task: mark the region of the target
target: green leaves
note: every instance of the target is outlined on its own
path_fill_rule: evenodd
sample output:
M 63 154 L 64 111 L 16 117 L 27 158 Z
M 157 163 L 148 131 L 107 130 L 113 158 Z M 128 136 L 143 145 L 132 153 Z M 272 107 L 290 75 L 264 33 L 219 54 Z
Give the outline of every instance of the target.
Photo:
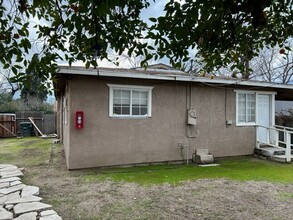
M 149 18 L 149 20 L 155 23 L 156 21 L 157 23 L 157 19 L 153 17 Z
M 263 1 L 258 3 L 253 1 L 234 1 L 226 0 L 222 1 L 214 0 L 207 2 L 201 1 L 187 1 L 179 3 L 176 1 L 169 1 L 165 7 L 165 15 L 153 20 L 154 24 L 150 27 L 150 32 L 147 36 L 155 42 L 156 52 L 160 57 L 167 56 L 172 64 L 176 66 L 193 58 L 191 54 L 195 54 L 204 58 L 205 69 L 209 71 L 213 70 L 222 66 L 227 66 L 234 62 L 234 67 L 245 71 L 245 64 L 242 58 L 251 59 L 256 56 L 258 51 L 266 45 L 271 44 L 272 46 L 282 43 L 289 37 L 293 35 L 292 30 L 292 22 L 293 15 L 292 8 L 293 0 L 281 1 Z M 238 53 L 238 58 L 230 52 Z
M 97 65 L 96 59 L 109 59 L 109 48 L 117 54 L 121 54 L 127 51 L 129 56 L 144 56 L 143 66 L 152 59 L 168 58 L 175 67 L 182 67 L 186 63 L 198 57 L 203 58 L 204 68 L 209 71 L 220 67 L 229 65 L 245 71 L 244 59 L 251 59 L 264 45 L 271 45 L 282 44 L 288 37 L 293 35 L 292 20 L 292 8 L 293 0 L 262 1 L 258 2 L 243 0 L 238 1 L 226 0 L 194 1 L 188 0 L 179 2 L 172 0 L 168 1 L 165 6 L 165 14 L 157 18 L 148 18 L 152 25 L 148 26 L 141 18 L 141 11 L 151 4 L 146 0 L 103 0 L 99 1 L 77 0 L 56 1 L 52 0 L 31 1 L 19 1 L 13 0 L 11 5 L 8 0 L 6 6 L 0 6 L 0 61 L 5 68 L 10 68 L 20 81 L 24 79 L 19 67 L 28 68 L 34 52 L 38 51 L 37 57 L 42 61 L 37 63 L 39 70 L 45 75 L 44 82 L 49 77 L 46 68 L 53 73 L 56 69 L 56 63 L 63 59 L 67 61 L 69 65 L 76 61 L 82 61 L 86 68 Z M 30 25 L 32 18 L 36 23 L 33 30 Z
M 108 59 L 108 51 L 110 48 L 115 50 L 118 54 L 122 54 L 126 48 L 130 48 L 134 51 L 142 54 L 142 50 L 148 45 L 141 45 L 139 39 L 143 39 L 142 31 L 146 31 L 147 24 L 139 18 L 141 10 L 150 4 L 145 0 L 104 0 L 98 1 L 78 0 L 57 1 L 53 0 L 29 1 L 19 1 L 13 0 L 4 3 L 5 7 L 0 6 L 0 14 L 1 18 L 0 23 L 0 60 L 4 68 L 10 69 L 15 75 L 15 79 L 21 82 L 27 80 L 26 74 L 21 69 L 39 71 L 42 75 L 43 84 L 56 71 L 57 67 L 56 62 L 65 59 L 70 65 L 74 62 L 79 60 L 85 63 L 86 68 L 92 66 L 96 67 L 97 63 L 96 59 Z M 40 62 L 33 62 L 36 56 Z M 35 23 L 32 28 L 30 23 Z M 38 54 L 34 55 L 37 50 Z

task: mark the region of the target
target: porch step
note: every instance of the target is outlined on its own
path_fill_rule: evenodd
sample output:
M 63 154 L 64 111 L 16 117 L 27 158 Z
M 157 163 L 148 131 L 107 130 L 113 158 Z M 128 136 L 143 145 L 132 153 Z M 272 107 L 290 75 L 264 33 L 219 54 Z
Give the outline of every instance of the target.
M 271 158 L 274 160 L 278 162 L 286 162 L 286 158 L 285 155 L 275 155 Z M 293 156 L 291 152 L 291 161 L 293 161 Z
M 256 154 L 259 154 L 265 156 L 272 157 L 274 155 L 285 155 L 285 149 L 282 149 L 274 147 L 267 145 L 263 145 L 259 148 L 256 148 L 255 151 Z
M 270 158 L 276 161 L 281 162 L 286 162 L 285 151 L 285 149 L 282 149 L 274 147 L 267 145 L 263 145 L 259 148 L 256 148 L 255 150 L 255 154 L 260 155 L 258 156 L 263 156 L 267 158 Z M 293 151 L 291 151 L 291 159 L 293 159 Z

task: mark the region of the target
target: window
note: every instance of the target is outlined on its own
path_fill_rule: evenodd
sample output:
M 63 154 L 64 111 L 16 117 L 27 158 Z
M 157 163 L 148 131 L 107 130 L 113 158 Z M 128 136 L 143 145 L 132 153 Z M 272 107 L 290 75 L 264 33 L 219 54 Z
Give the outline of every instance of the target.
M 124 85 L 113 85 L 109 84 L 110 91 L 109 102 L 109 116 L 112 117 L 151 117 L 151 92 L 153 87 L 128 86 Z
M 269 126 L 273 125 L 275 120 L 273 112 L 275 112 L 274 108 L 275 98 L 276 92 L 259 91 L 255 91 L 235 90 L 236 94 L 236 126 L 247 126 L 262 125 Z
M 237 95 L 237 124 L 240 125 L 254 125 L 256 122 L 256 93 L 244 92 L 238 92 Z

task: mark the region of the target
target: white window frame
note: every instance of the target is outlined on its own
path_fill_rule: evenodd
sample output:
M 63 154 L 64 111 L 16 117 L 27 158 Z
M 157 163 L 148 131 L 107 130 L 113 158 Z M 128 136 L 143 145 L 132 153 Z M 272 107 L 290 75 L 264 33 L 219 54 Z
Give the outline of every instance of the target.
M 127 85 L 111 84 L 107 84 L 109 88 L 109 117 L 118 118 L 147 118 L 151 117 L 152 113 L 152 89 L 155 87 L 147 86 L 143 86 Z M 146 115 L 132 115 L 132 98 L 130 95 L 130 114 L 128 115 L 119 115 L 113 114 L 113 93 L 114 89 L 119 89 L 130 90 L 130 91 L 134 90 L 147 91 L 148 93 L 147 113 Z M 132 94 L 132 92 L 129 93 Z
M 239 126 L 252 126 L 256 125 L 257 119 L 257 93 L 252 91 L 236 91 L 236 125 Z M 254 94 L 255 96 L 255 121 L 253 122 L 239 122 L 239 94 Z
M 275 106 L 274 108 L 275 102 L 275 95 L 278 93 L 274 92 L 260 91 L 240 90 L 234 90 L 236 93 L 236 126 L 254 126 L 258 124 L 258 95 L 270 95 L 270 99 L 271 117 L 271 121 L 272 125 L 274 125 L 275 117 L 274 113 L 275 111 Z M 238 107 L 239 109 L 238 102 L 238 94 L 255 94 L 255 122 L 239 122 L 238 117 Z

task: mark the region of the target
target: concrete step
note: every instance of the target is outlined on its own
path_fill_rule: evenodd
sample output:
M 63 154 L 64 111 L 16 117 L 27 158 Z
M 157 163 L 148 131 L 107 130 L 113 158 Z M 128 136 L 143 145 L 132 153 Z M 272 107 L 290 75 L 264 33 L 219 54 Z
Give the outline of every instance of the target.
M 286 162 L 285 149 L 278 148 L 267 145 L 264 145 L 259 148 L 256 148 L 255 150 L 255 154 L 258 154 L 256 155 L 261 156 L 272 159 L 279 162 Z M 293 149 L 291 152 L 291 159 L 293 159 Z

